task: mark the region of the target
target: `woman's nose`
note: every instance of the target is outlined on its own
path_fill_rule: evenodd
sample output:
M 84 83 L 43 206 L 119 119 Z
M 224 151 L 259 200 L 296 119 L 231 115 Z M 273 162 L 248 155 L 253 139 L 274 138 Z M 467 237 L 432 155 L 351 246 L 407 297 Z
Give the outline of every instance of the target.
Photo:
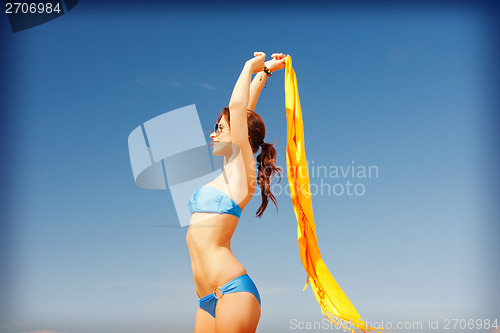
M 214 132 L 210 134 L 210 137 L 213 138 L 216 136 L 215 132 Z

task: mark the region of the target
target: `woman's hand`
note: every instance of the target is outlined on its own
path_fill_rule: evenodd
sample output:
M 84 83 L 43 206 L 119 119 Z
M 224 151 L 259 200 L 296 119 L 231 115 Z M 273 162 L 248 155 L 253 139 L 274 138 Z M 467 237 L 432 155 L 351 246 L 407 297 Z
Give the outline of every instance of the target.
M 271 56 L 273 59 L 266 61 L 265 64 L 266 67 L 273 72 L 281 69 L 285 68 L 285 61 L 287 56 L 282 53 L 275 53 Z
M 245 65 L 251 72 L 253 74 L 257 73 L 263 70 L 265 66 L 265 58 L 266 54 L 263 52 L 254 52 L 254 58 L 250 59 L 251 60 L 246 61 Z

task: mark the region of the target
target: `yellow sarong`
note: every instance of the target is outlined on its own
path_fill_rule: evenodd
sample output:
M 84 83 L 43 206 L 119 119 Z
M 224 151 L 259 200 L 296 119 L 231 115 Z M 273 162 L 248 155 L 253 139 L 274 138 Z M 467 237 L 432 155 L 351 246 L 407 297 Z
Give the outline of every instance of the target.
M 311 199 L 309 177 L 306 159 L 304 141 L 303 123 L 296 77 L 292 64 L 292 60 L 290 56 L 286 57 L 285 84 L 287 129 L 287 166 L 291 197 L 298 224 L 298 243 L 301 260 L 307 274 L 305 289 L 310 284 L 323 313 L 329 320 L 352 332 L 377 332 L 381 328 L 373 328 L 366 325 L 357 311 L 331 274 L 321 257 L 318 246 Z

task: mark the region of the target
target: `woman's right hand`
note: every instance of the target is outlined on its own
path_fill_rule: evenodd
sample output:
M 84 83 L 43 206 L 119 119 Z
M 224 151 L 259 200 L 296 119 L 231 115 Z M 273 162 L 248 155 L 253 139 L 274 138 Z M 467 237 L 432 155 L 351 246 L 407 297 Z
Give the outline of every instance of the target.
M 263 52 L 254 52 L 254 58 L 250 59 L 245 63 L 245 67 L 246 67 L 250 70 L 252 74 L 255 74 L 263 70 L 265 66 L 265 60 L 266 54 Z

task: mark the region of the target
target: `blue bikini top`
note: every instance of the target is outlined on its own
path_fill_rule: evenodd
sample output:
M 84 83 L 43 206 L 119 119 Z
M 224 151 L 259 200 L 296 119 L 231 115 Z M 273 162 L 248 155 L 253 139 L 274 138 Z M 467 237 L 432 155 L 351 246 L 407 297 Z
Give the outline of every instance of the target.
M 220 214 L 229 214 L 240 218 L 242 211 L 239 205 L 233 200 L 227 194 L 216 188 L 211 186 L 205 186 L 200 188 L 191 195 L 188 203 L 191 214 L 195 212 L 212 212 Z

